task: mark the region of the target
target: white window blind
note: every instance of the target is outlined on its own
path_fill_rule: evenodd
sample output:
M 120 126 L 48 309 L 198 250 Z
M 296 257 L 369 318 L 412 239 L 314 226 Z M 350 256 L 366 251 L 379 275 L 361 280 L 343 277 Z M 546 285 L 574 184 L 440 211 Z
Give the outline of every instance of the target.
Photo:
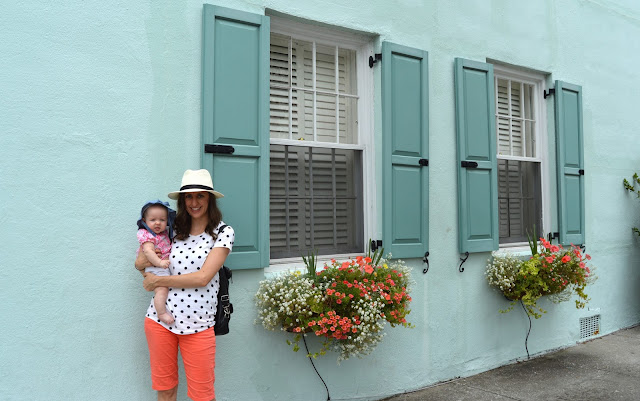
M 319 254 L 336 254 L 362 251 L 363 236 L 362 205 L 362 147 L 358 145 L 357 111 L 358 105 L 356 70 L 356 51 L 272 33 L 270 59 L 270 136 L 272 140 L 270 158 L 270 257 L 274 259 L 296 257 L 316 249 Z
M 534 84 L 496 73 L 495 79 L 498 175 L 499 221 L 500 240 L 501 244 L 527 242 L 527 233 L 537 236 L 533 231 L 535 226 L 536 232 L 542 230 L 541 160 L 538 156 L 537 139 L 536 102 Z

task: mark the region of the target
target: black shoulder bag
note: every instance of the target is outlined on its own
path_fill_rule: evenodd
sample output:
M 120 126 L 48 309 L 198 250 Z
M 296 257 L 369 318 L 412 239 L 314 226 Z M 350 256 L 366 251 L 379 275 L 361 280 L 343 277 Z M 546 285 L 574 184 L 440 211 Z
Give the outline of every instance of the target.
M 229 282 L 232 277 L 231 269 L 223 265 L 218 272 L 219 278 L 219 286 L 217 310 L 216 313 L 214 331 L 216 336 L 228 334 L 229 332 L 229 323 L 231 315 L 233 312 L 233 306 L 229 298 Z M 218 231 L 219 236 L 227 226 L 227 225 L 222 225 Z

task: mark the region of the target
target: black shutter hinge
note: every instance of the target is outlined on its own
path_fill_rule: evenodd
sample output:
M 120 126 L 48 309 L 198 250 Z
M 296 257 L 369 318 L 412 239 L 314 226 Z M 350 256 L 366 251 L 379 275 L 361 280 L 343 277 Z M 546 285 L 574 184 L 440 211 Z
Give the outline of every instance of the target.
M 580 169 L 579 171 L 579 175 L 583 175 L 585 174 L 585 170 L 584 169 Z
M 383 243 L 382 240 L 371 240 L 370 247 L 371 251 L 374 252 L 379 248 L 381 248 Z
M 478 163 L 477 162 L 467 161 L 461 161 L 461 167 L 468 168 L 476 168 L 478 167 Z
M 555 232 L 553 233 L 549 232 L 547 236 L 548 241 L 551 242 L 553 239 L 558 238 L 559 238 L 559 232 Z
M 204 152 L 207 153 L 230 154 L 233 154 L 235 150 L 233 146 L 223 145 L 204 144 Z
M 464 268 L 462 266 L 467 260 L 469 256 L 469 251 L 465 252 L 465 257 L 460 257 L 460 262 L 461 260 L 459 267 L 459 272 L 464 272 Z
M 374 56 L 370 56 L 369 59 L 369 67 L 372 68 L 373 68 L 374 64 L 377 62 L 382 60 L 382 54 L 380 53 L 376 53 L 374 59 Z
M 422 166 L 429 166 L 429 160 L 427 159 L 419 159 L 419 165 Z
M 551 88 L 547 91 L 543 91 L 544 99 L 545 99 L 550 96 L 555 94 L 555 88 Z
M 423 274 L 426 274 L 428 272 L 429 268 L 429 263 L 428 259 L 429 253 L 428 251 L 424 253 L 423 263 L 426 263 L 427 266 L 423 269 Z

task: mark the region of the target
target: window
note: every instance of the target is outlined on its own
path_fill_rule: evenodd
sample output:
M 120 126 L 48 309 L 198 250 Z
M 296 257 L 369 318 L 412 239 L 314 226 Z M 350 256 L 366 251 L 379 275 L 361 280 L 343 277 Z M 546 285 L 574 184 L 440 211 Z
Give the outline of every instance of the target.
M 501 245 L 520 245 L 527 241 L 527 232 L 532 233 L 534 226 L 537 232 L 536 237 L 543 233 L 546 224 L 544 217 L 547 202 L 545 185 L 546 155 L 546 121 L 542 102 L 543 76 L 516 71 L 500 66 L 494 66 L 498 172 L 499 237 Z
M 367 196 L 371 189 L 364 172 L 370 157 L 368 153 L 369 139 L 364 133 L 371 132 L 367 117 L 372 106 L 361 94 L 369 91 L 371 72 L 363 69 L 368 43 L 367 39 L 334 33 L 325 29 L 272 18 L 272 28 L 270 40 L 270 259 L 294 258 L 316 249 L 319 255 L 329 255 L 360 252 L 364 249 L 365 229 Z

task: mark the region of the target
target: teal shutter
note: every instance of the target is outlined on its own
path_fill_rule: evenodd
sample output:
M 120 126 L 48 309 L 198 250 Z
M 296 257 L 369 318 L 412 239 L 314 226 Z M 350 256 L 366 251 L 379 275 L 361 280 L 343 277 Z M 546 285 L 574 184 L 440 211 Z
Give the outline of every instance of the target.
M 428 141 L 429 137 L 428 122 L 428 63 L 427 52 L 390 43 L 382 42 L 382 109 L 383 139 L 383 246 L 396 258 L 423 257 L 428 250 L 429 216 L 428 209 L 428 193 L 429 181 L 428 166 L 419 164 L 421 159 L 423 164 L 428 164 Z
M 457 58 L 455 62 L 455 86 L 458 169 L 458 201 L 459 249 L 461 253 L 490 251 L 499 249 L 496 140 L 493 65 Z
M 225 222 L 234 228 L 236 235 L 233 250 L 226 263 L 233 269 L 256 268 L 268 266 L 269 262 L 269 46 L 270 24 L 268 17 L 205 4 L 203 11 L 203 96 L 202 134 L 203 144 L 232 146 L 235 150 L 230 154 L 205 152 L 203 145 L 202 166 L 211 172 L 215 188 L 226 195 L 219 202 Z
M 584 177 L 583 133 L 582 100 L 582 87 L 556 80 L 555 89 L 555 114 L 557 165 L 558 203 L 558 225 L 561 244 L 567 245 L 571 243 L 578 245 L 585 243 Z

